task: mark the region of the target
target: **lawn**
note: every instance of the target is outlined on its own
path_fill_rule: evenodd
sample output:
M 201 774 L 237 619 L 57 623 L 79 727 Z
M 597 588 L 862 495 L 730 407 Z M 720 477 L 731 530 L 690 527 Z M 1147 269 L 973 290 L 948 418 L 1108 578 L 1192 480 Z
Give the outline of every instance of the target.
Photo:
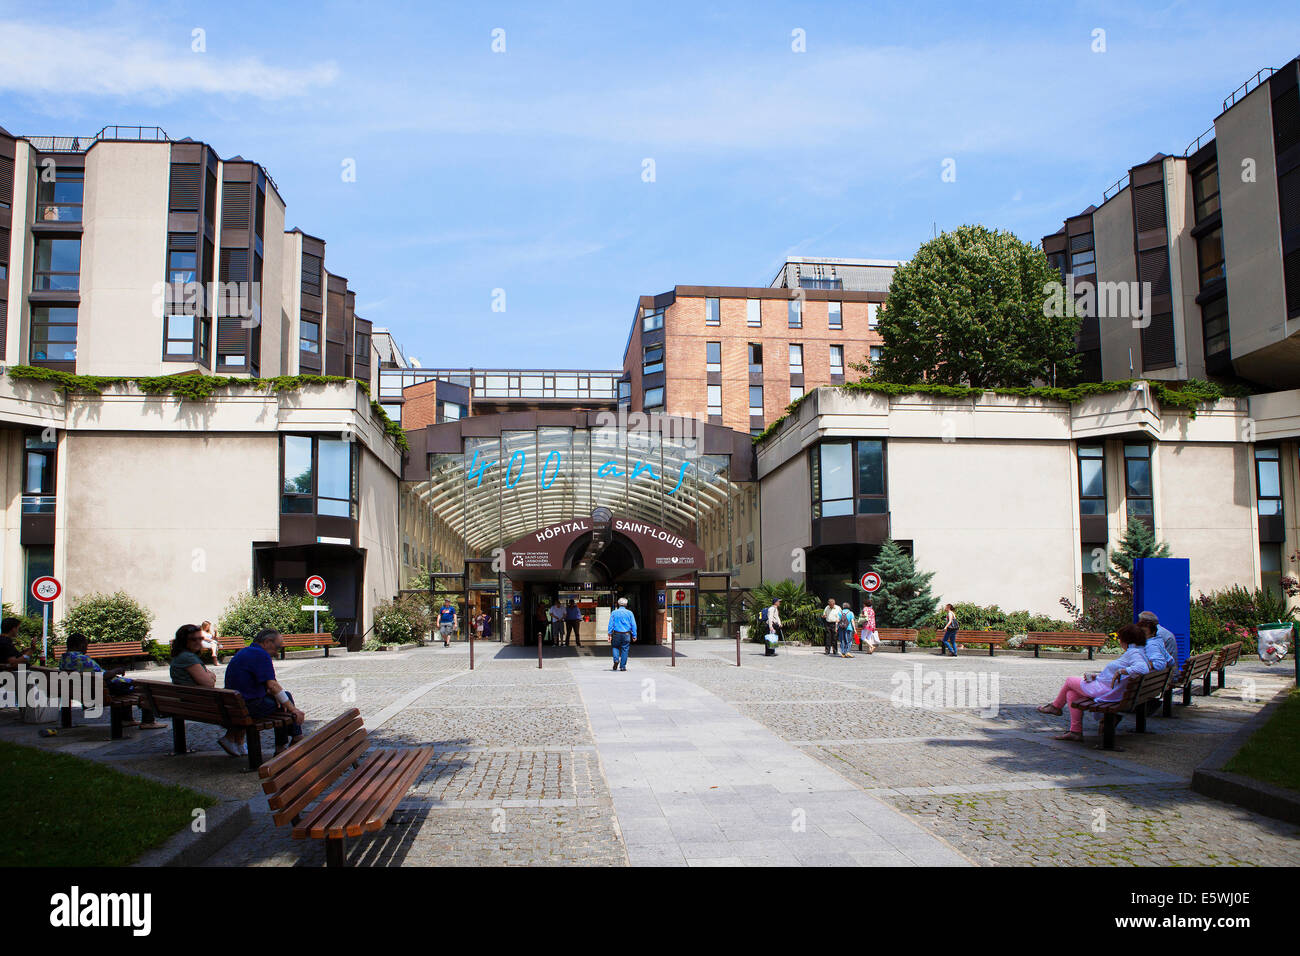
M 1262 728 L 1258 730 L 1225 767 L 1227 771 L 1242 774 L 1263 782 L 1300 791 L 1300 691 L 1293 691 L 1287 699 Z
M 120 866 L 130 864 L 146 851 L 158 846 L 193 821 L 192 810 L 209 807 L 217 801 L 183 787 L 160 784 L 71 756 L 0 742 L 0 805 L 7 806 L 11 822 L 6 839 L 0 842 L 0 866 Z

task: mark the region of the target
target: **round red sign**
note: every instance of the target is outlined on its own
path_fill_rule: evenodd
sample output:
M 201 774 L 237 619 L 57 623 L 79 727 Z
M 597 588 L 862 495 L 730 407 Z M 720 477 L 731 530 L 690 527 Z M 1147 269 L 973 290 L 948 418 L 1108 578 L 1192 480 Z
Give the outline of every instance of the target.
M 31 593 L 36 600 L 45 603 L 53 603 L 61 594 L 61 584 L 57 579 L 51 576 L 42 576 L 34 580 L 31 587 Z
M 309 595 L 313 597 L 320 597 L 326 592 L 326 584 L 323 578 L 318 575 L 313 575 L 306 580 L 306 590 Z
M 868 592 L 873 592 L 878 590 L 882 583 L 880 576 L 875 572 L 868 572 L 863 574 L 860 580 L 860 584 L 863 589 Z
M 676 603 L 681 604 L 685 603 L 686 597 L 686 591 L 678 589 L 680 590 L 675 591 L 674 597 Z

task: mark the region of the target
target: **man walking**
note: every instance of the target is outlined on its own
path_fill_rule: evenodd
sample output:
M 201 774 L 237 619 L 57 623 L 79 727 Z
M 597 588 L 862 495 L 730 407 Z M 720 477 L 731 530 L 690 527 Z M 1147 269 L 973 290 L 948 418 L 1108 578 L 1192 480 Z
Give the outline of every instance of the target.
M 444 647 L 449 647 L 452 635 L 456 632 L 458 623 L 458 616 L 456 607 L 449 599 L 445 599 L 439 611 L 438 620 L 440 633 L 444 642 Z
M 614 661 L 612 670 L 625 672 L 630 643 L 635 642 L 637 638 L 637 630 L 635 617 L 627 607 L 629 601 L 625 598 L 619 598 L 617 607 L 609 617 L 608 632 Z
M 579 634 L 579 625 L 583 619 L 582 612 L 574 599 L 570 599 L 565 612 L 565 624 L 566 630 L 565 643 L 567 647 L 571 638 L 575 641 L 577 646 L 581 646 Z
M 842 612 L 835 600 L 831 597 L 822 613 L 824 624 L 824 638 L 825 654 L 838 657 L 837 644 L 838 631 Z
M 776 656 L 776 646 L 781 637 L 781 630 L 782 624 L 779 613 L 780 598 L 774 600 L 771 606 L 766 609 L 765 616 L 768 630 L 765 642 L 765 656 Z
M 551 643 L 556 646 L 562 645 L 564 638 L 565 612 L 557 595 L 549 609 L 549 616 L 551 636 Z

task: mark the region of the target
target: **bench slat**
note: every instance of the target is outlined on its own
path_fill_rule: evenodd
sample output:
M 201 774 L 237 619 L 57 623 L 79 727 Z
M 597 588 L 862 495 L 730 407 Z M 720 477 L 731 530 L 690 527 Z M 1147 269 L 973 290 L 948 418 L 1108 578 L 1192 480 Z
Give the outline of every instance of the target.
M 371 793 L 381 789 L 389 778 L 386 772 L 398 753 L 394 750 L 378 750 L 371 754 L 361 768 L 348 777 L 345 783 L 324 796 L 318 805 L 294 830 L 295 837 L 300 831 L 314 838 L 343 837 L 348 835 L 348 822 L 355 813 L 358 803 L 366 800 Z
M 1093 646 L 1098 647 L 1103 646 L 1108 638 L 1108 634 L 1093 632 L 1028 632 L 1025 637 L 1024 644 L 1030 646 Z

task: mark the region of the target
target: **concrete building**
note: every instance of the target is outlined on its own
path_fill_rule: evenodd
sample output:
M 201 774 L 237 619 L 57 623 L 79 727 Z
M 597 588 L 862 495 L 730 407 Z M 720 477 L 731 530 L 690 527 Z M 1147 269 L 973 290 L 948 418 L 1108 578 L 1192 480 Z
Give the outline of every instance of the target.
M 0 129 L 0 357 L 10 366 L 127 380 L 95 389 L 22 377 L 12 367 L 0 381 L 0 460 L 5 512 L 2 582 L 4 598 L 16 607 L 27 606 L 30 581 L 52 572 L 66 585 L 54 616 L 82 594 L 121 588 L 157 613 L 156 636 L 168 636 L 181 622 L 217 617 L 232 595 L 260 583 L 300 589 L 307 574 L 325 575 L 335 616 L 359 633 L 370 608 L 397 592 L 397 485 L 402 455 L 359 385 L 373 380 L 370 323 L 356 316 L 347 280 L 325 268 L 325 242 L 285 225 L 285 205 L 263 167 L 239 157 L 223 160 L 203 142 L 170 139 L 160 129 L 107 127 L 94 137 L 14 137 Z M 211 374 L 235 379 L 320 374 L 355 380 L 280 392 L 226 385 L 206 399 L 169 397 L 166 377 Z
M 1300 64 L 1298 58 L 1277 69 L 1262 70 L 1228 96 L 1212 126 L 1178 155 L 1158 154 L 1133 168 L 1105 192 L 1102 203 L 1066 220 L 1062 230 L 1043 238 L 1043 248 L 1066 282 L 1091 301 L 1078 340 L 1085 381 L 1144 377 L 1171 381 L 1210 377 L 1236 378 L 1267 389 L 1300 386 Z

